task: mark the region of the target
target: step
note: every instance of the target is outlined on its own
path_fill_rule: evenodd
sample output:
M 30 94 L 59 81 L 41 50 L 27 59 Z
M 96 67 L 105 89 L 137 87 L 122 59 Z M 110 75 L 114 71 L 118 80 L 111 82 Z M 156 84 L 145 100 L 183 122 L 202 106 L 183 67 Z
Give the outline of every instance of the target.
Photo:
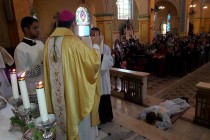
M 173 133 L 159 129 L 152 125 L 150 125 L 143 121 L 132 118 L 126 115 L 116 111 L 113 111 L 113 113 L 114 117 L 113 122 L 117 123 L 128 129 L 133 131 L 138 134 L 147 138 L 147 139 L 154 140 L 191 140 L 190 138 L 182 135 L 177 135 Z

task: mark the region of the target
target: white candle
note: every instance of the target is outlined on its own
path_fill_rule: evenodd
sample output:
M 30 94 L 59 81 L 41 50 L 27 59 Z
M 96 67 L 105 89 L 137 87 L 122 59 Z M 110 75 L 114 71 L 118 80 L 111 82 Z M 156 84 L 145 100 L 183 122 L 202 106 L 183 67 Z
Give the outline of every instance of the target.
M 18 99 L 19 98 L 19 94 L 17 80 L 16 70 L 14 69 L 10 71 L 10 75 L 12 88 L 13 95 L 13 99 Z
M 20 89 L 21 94 L 24 107 L 26 109 L 30 108 L 30 103 L 27 89 L 25 79 L 25 73 L 23 73 L 19 76 L 21 77 L 18 77 L 18 81 Z
M 36 89 L 38 102 L 40 114 L 42 122 L 47 122 L 48 120 L 48 113 L 47 109 L 45 95 L 44 90 L 43 86 L 44 88 L 44 86 L 41 80 L 40 82 L 36 84 Z

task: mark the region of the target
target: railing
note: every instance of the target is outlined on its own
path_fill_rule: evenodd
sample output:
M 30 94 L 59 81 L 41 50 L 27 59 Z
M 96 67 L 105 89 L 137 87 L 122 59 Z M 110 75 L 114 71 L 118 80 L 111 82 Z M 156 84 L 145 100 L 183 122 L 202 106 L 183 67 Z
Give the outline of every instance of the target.
M 210 83 L 200 82 L 195 86 L 198 88 L 195 98 L 196 96 L 196 100 L 195 117 L 195 121 L 194 119 L 195 123 L 196 123 L 203 126 L 210 128 Z
M 147 78 L 149 75 L 149 73 L 144 72 L 140 72 L 128 70 L 116 68 L 111 68 L 110 70 L 112 82 L 112 89 L 111 94 L 120 98 L 143 105 L 145 103 L 143 102 L 147 94 Z

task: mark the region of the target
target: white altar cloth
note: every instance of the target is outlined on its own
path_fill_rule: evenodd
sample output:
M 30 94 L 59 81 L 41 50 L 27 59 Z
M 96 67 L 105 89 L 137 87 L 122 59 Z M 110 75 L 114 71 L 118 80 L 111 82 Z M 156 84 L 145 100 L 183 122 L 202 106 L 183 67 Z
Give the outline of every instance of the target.
M 13 132 L 8 131 L 10 128 L 10 117 L 14 116 L 13 112 L 11 110 L 13 107 L 8 103 L 7 102 L 7 106 L 4 108 L 0 110 L 0 140 L 21 140 L 23 134 L 19 131 L 11 131 Z M 2 98 L 1 95 L 0 98 Z

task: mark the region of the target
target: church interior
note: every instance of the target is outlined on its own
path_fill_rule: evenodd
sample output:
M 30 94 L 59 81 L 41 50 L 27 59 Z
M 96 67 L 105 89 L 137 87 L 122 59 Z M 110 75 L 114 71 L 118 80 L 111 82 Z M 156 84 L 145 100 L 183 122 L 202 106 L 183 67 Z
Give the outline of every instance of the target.
M 98 126 L 98 135 L 97 140 L 197 140 L 210 140 L 210 45 L 210 0 L 0 0 L 0 46 L 4 48 L 13 56 L 15 48 L 24 37 L 20 24 L 22 18 L 26 16 L 32 16 L 38 19 L 40 34 L 38 39 L 44 43 L 57 26 L 59 12 L 65 9 L 69 10 L 75 14 L 76 27 L 74 32 L 79 38 L 90 35 L 89 31 L 91 27 L 98 27 L 104 38 L 104 43 L 109 46 L 114 60 L 114 65 L 110 70 L 111 83 L 112 87 L 111 94 L 111 101 L 113 113 L 113 121 Z M 171 118 L 172 123 L 172 127 L 166 130 L 162 130 L 139 119 L 140 112 L 146 107 L 155 105 L 168 99 L 180 98 L 178 97 L 184 97 L 190 105 L 188 109 L 181 113 Z M 11 133 L 6 136 L 12 140 L 17 139 L 18 133 Z M 0 129 L 5 130 L 9 128 L 4 128 L 5 121 L 0 117 Z M 15 68 L 15 64 L 11 66 L 6 66 L 8 69 Z M 3 116 L 0 109 L 0 116 Z M 3 88 L 0 83 L 0 89 Z M 1 137 L 4 134 L 0 132 Z

